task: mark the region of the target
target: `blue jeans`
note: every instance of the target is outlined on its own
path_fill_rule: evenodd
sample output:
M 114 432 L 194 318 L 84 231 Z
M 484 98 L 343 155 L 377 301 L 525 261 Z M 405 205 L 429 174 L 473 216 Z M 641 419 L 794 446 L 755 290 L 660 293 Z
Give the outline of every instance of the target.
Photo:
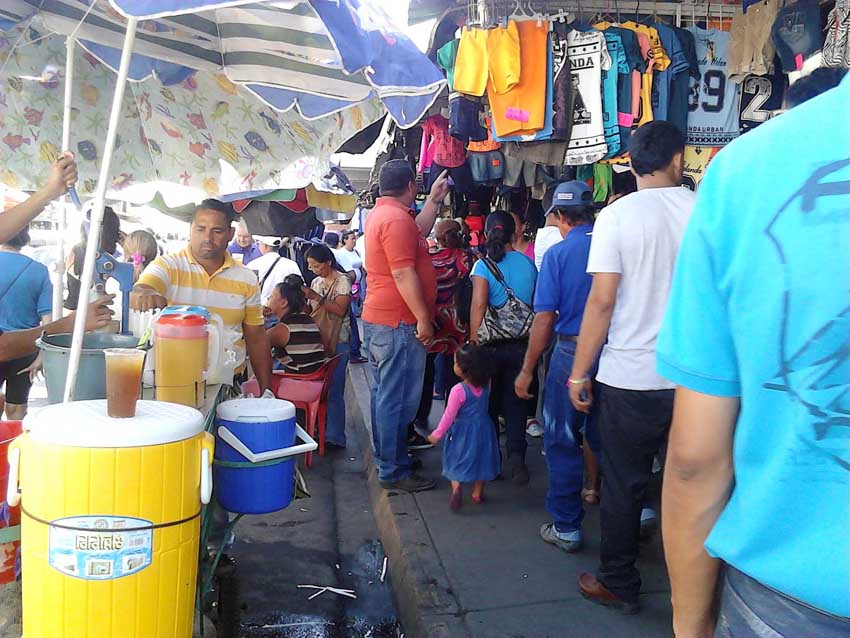
M 361 340 L 357 318 L 355 313 L 354 304 L 352 303 L 349 307 L 349 318 L 351 335 L 350 338 L 350 355 L 352 358 L 361 356 Z
M 396 328 L 364 322 L 365 347 L 369 362 L 367 368 L 371 389 L 371 414 L 373 441 L 380 482 L 394 482 L 411 475 L 411 462 L 408 452 L 408 424 L 414 420 L 420 401 L 426 362 L 426 349 L 416 338 L 414 325 L 401 324 Z
M 850 619 L 834 616 L 784 595 L 769 588 L 727 564 L 721 596 L 721 606 L 715 634 L 716 638 L 796 638 L 806 636 L 821 638 L 846 638 L 850 633 Z
M 326 441 L 342 447 L 346 446 L 346 434 L 345 430 L 346 420 L 346 414 L 344 397 L 346 377 L 346 370 L 349 358 L 349 343 L 338 343 L 336 351 L 337 356 L 342 354 L 342 358 L 337 366 L 331 381 L 331 385 L 328 398 L 326 431 L 325 436 Z
M 549 484 L 546 500 L 547 509 L 552 516 L 557 531 L 563 533 L 581 530 L 584 513 L 581 496 L 583 481 L 583 453 L 578 441 L 578 435 L 584 429 L 592 449 L 598 450 L 592 419 L 574 408 L 569 398 L 567 383 L 575 357 L 576 344 L 569 341 L 555 341 L 545 382 L 543 414 L 544 434 L 543 439 L 549 473 Z

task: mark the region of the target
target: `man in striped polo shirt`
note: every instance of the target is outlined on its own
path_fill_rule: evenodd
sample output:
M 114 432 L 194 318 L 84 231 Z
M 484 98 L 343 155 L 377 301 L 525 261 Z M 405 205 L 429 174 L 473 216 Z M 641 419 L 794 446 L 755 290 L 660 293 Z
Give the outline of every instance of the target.
M 204 307 L 221 317 L 226 329 L 228 346 L 237 354 L 237 366 L 244 364 L 246 352 L 262 391 L 269 388 L 271 380 L 271 351 L 265 331 L 257 277 L 254 272 L 234 261 L 227 248 L 234 235 L 232 224 L 234 214 L 230 206 L 213 199 L 207 199 L 196 208 L 192 216 L 189 245 L 180 252 L 158 257 L 145 269 L 131 293 L 131 307 L 136 310 L 146 311 L 171 305 L 195 305 Z

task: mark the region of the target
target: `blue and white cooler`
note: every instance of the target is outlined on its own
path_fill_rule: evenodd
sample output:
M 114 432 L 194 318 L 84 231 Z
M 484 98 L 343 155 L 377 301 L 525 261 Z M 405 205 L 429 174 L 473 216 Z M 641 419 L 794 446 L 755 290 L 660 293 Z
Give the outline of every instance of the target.
M 216 500 L 225 510 L 239 514 L 263 514 L 282 510 L 291 503 L 294 492 L 295 455 L 316 450 L 317 444 L 296 422 L 294 405 L 287 401 L 268 398 L 240 398 L 221 403 L 217 408 L 214 478 Z

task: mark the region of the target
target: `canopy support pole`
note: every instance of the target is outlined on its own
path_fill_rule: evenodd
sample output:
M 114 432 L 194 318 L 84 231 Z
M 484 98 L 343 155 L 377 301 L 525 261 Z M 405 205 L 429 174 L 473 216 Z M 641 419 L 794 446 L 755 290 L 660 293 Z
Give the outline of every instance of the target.
M 68 225 L 68 209 L 71 205 L 70 196 L 66 194 L 60 206 L 58 229 L 57 261 L 54 270 L 57 277 L 53 287 L 52 312 L 52 319 L 56 321 L 62 318 L 63 310 L 65 275 L 65 236 Z M 63 152 L 70 150 L 70 135 L 75 63 L 75 41 L 73 37 L 69 37 L 66 42 L 66 55 L 62 138 L 61 147 Z
M 81 280 L 78 307 L 76 315 L 63 402 L 70 402 L 73 398 L 81 353 L 89 304 L 89 293 L 93 279 L 97 253 L 99 248 L 106 194 L 109 183 L 111 163 L 129 70 L 136 32 L 137 18 L 128 18 L 120 63 L 108 126 L 106 138 L 91 218 L 91 223 Z

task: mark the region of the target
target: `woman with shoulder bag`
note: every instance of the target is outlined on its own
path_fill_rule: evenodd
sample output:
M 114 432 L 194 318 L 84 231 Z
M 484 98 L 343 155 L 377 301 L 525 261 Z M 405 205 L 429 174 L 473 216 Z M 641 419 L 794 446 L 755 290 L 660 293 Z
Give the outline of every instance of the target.
M 496 211 L 487 217 L 485 228 L 487 256 L 477 261 L 472 270 L 473 296 L 470 320 L 470 341 L 482 345 L 490 358 L 493 372 L 490 410 L 494 423 L 498 424 L 498 414 L 505 419 L 507 461 L 512 480 L 519 485 L 526 485 L 530 479 L 525 461 L 527 408 L 525 402 L 517 397 L 513 389 L 514 380 L 521 369 L 533 315 L 531 306 L 537 274 L 533 261 L 526 256 L 514 250 L 513 244 L 516 239 L 516 227 L 513 217 L 505 211 Z
M 340 449 L 346 447 L 344 390 L 346 369 L 349 357 L 349 343 L 350 332 L 348 320 L 351 295 L 351 281 L 348 276 L 336 269 L 336 260 L 330 248 L 323 244 L 317 244 L 307 250 L 306 259 L 309 269 L 316 275 L 309 288 L 305 288 L 305 294 L 311 304 L 313 318 L 320 329 L 327 356 L 343 355 L 337 366 L 331 381 L 327 412 L 326 443 L 329 447 Z

